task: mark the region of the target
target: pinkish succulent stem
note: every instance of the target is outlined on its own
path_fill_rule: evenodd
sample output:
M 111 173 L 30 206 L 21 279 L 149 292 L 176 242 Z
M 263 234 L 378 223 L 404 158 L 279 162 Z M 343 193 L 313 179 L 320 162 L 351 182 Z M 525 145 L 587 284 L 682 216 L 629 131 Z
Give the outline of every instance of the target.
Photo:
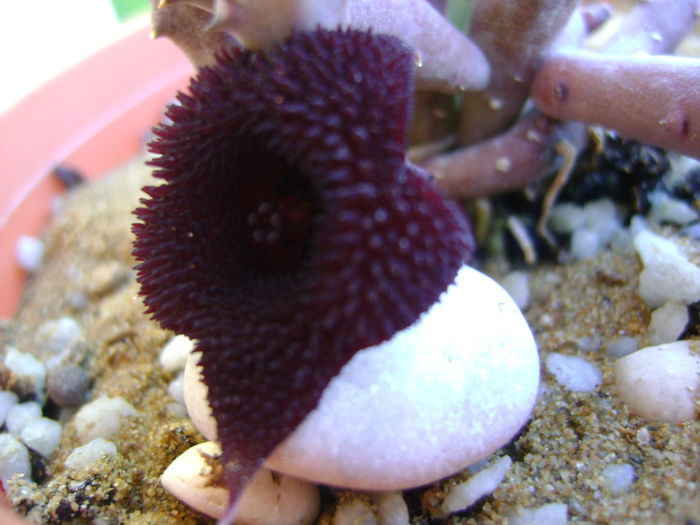
M 553 148 L 555 144 L 561 140 L 566 140 L 578 146 L 585 142 L 585 127 L 575 124 L 562 126 L 536 112 L 531 112 L 505 133 L 472 146 L 450 153 L 437 156 L 424 163 L 423 167 L 436 176 L 436 183 L 448 196 L 456 198 L 471 198 L 491 195 L 520 188 L 552 172 L 556 165 L 556 155 Z
M 417 67 L 416 80 L 418 88 L 449 92 L 456 92 L 467 89 L 481 89 L 486 86 L 490 72 L 489 64 L 479 48 L 445 19 L 433 6 L 429 0 L 284 0 L 257 0 L 253 2 L 238 0 L 156 0 L 160 9 L 172 9 L 187 4 L 199 9 L 209 17 L 210 23 L 203 27 L 200 34 L 187 32 L 186 37 L 175 41 L 190 55 L 189 49 L 201 47 L 200 43 L 192 40 L 208 38 L 206 32 L 227 32 L 245 47 L 255 49 L 266 48 L 289 37 L 293 30 L 310 31 L 319 26 L 331 29 L 340 26 L 388 34 L 398 37 L 415 50 Z
M 700 60 L 666 56 L 647 57 L 623 55 L 616 56 L 600 55 L 583 51 L 575 51 L 550 58 L 538 73 L 532 88 L 533 99 L 542 112 L 555 119 L 574 120 L 601 126 L 618 131 L 621 135 L 695 157 L 700 159 Z
M 416 78 L 417 88 L 451 92 L 468 89 L 481 89 L 486 86 L 490 72 L 489 64 L 481 51 L 474 43 L 455 28 L 425 0 L 348 0 L 347 24 L 357 29 L 371 29 L 378 33 L 386 33 L 399 37 L 418 52 Z
M 441 13 L 444 13 L 446 8 L 447 2 L 446 0 L 429 0 L 429 2 L 433 7 L 435 10 Z
M 604 56 L 580 51 L 566 50 L 548 59 L 538 72 L 533 83 L 531 95 L 540 110 L 552 118 L 577 120 L 614 129 L 624 136 L 700 158 L 700 60 L 671 57 L 652 57 L 638 53 L 670 53 L 683 37 L 693 27 L 700 4 L 697 0 L 657 0 L 640 4 L 626 17 L 621 26 L 604 48 Z M 623 55 L 614 53 L 635 53 L 635 56 Z
M 587 36 L 611 17 L 612 11 L 607 4 L 590 4 L 583 6 L 579 6 L 574 12 L 564 27 L 550 45 L 549 52 L 550 54 L 563 49 L 570 48 L 578 48 L 582 47 Z
M 530 82 L 554 38 L 558 35 L 569 19 L 577 4 L 576 0 L 481 0 L 473 11 L 470 37 L 484 52 L 493 68 L 489 86 L 483 91 L 465 95 L 459 134 L 460 142 L 470 144 L 491 136 L 506 128 L 514 122 L 528 96 Z
M 699 0 L 647 0 L 634 8 L 625 18 L 620 27 L 606 45 L 604 51 L 610 54 L 630 54 L 640 52 L 652 54 L 659 54 L 670 53 L 687 34 L 692 30 L 698 15 L 700 4 Z

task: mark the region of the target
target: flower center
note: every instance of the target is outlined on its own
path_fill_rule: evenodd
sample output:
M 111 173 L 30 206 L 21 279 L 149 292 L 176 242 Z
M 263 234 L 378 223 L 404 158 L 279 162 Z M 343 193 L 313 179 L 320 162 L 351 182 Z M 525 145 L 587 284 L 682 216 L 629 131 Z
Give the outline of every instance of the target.
M 279 180 L 272 195 L 268 194 L 258 200 L 246 216 L 246 222 L 249 228 L 248 241 L 253 261 L 261 270 L 269 272 L 292 272 L 296 269 L 306 253 L 308 240 L 311 234 L 314 211 L 313 206 L 314 199 L 309 185 L 299 175 L 287 174 Z

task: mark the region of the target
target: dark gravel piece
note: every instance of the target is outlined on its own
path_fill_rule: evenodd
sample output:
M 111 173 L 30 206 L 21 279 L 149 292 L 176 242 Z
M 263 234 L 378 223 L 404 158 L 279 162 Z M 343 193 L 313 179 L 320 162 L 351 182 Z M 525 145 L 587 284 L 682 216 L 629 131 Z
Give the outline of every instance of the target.
M 49 397 L 58 405 L 64 407 L 75 407 L 85 403 L 90 382 L 89 376 L 86 370 L 80 366 L 69 364 L 56 366 L 50 369 L 47 374 L 47 389 Z

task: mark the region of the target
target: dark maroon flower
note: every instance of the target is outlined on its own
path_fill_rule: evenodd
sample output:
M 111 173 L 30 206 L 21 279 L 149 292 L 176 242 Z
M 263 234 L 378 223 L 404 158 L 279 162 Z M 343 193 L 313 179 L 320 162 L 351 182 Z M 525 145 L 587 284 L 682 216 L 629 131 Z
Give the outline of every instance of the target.
M 152 150 L 160 156 L 152 162 L 164 184 L 144 189 L 149 196 L 136 213 L 141 222 L 134 225 L 138 277 L 148 311 L 166 328 L 196 339 L 222 448 L 226 480 L 231 492 L 231 509 L 258 466 L 317 404 L 326 385 L 358 350 L 380 343 L 416 321 L 442 294 L 473 249 L 470 233 L 459 211 L 435 191 L 427 175 L 405 161 L 406 133 L 411 99 L 413 55 L 397 38 L 353 30 L 319 31 L 300 34 L 266 52 L 234 50 L 220 57 L 216 66 L 202 69 L 190 87 L 191 95 L 180 94 L 166 114 L 173 123 L 160 126 Z

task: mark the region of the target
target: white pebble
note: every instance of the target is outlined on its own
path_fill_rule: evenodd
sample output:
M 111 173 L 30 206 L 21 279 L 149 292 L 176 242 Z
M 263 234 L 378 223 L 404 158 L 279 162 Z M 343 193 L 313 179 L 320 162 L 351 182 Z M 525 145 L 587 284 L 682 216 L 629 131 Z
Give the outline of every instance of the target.
M 620 336 L 608 342 L 606 346 L 606 354 L 610 357 L 619 358 L 629 354 L 637 350 L 639 346 L 636 340 L 629 336 Z
M 45 457 L 49 457 L 59 444 L 62 432 L 62 425 L 57 421 L 44 417 L 30 421 L 23 429 L 20 435 L 20 439 L 29 447 Z
M 696 222 L 683 228 L 678 232 L 682 235 L 690 238 L 694 240 L 700 240 L 700 222 Z
M 653 192 L 649 196 L 649 200 L 651 204 L 649 215 L 654 221 L 681 225 L 686 225 L 698 219 L 698 212 L 684 201 L 673 197 L 663 190 L 658 190 Z
M 650 444 L 652 440 L 652 436 L 648 428 L 642 426 L 636 433 L 636 440 L 638 445 L 644 447 Z
M 31 479 L 31 468 L 29 452 L 25 446 L 9 433 L 0 433 L 0 479 L 6 488 L 9 480 L 16 475 L 23 475 L 25 479 Z
M 10 408 L 18 403 L 18 397 L 14 392 L 10 391 L 0 391 L 0 428 L 5 424 L 7 414 Z
M 73 420 L 80 440 L 83 444 L 98 437 L 108 439 L 118 432 L 125 418 L 136 415 L 137 411 L 126 401 L 120 397 L 110 398 L 106 396 L 101 397 L 83 406 L 75 415 Z
M 117 454 L 117 449 L 114 443 L 102 438 L 95 438 L 87 443 L 72 450 L 66 458 L 64 462 L 64 466 L 69 469 L 76 470 L 87 468 L 105 456 L 112 456 Z
M 188 414 L 196 428 L 208 439 L 213 441 L 217 441 L 217 433 L 216 422 L 207 401 L 208 392 L 208 388 L 202 380 L 201 372 L 201 368 L 198 364 L 201 354 L 200 352 L 192 352 L 187 360 L 183 376 L 183 395 Z
M 700 342 L 678 341 L 662 345 L 644 348 L 616 361 L 614 367 L 615 382 L 620 396 L 632 412 L 651 422 L 664 421 L 674 423 L 693 419 L 695 415 L 695 406 L 700 390 L 700 358 L 697 354 L 700 350 Z
M 10 347 L 5 357 L 4 362 L 5 367 L 19 379 L 27 381 L 33 385 L 33 389 L 37 399 L 43 402 L 45 398 L 45 384 L 47 371 L 45 365 L 33 356 L 33 355 L 19 351 L 14 348 Z
M 168 414 L 175 418 L 187 418 L 188 416 L 187 410 L 184 404 L 179 402 L 167 403 L 166 408 Z
M 529 509 L 525 509 L 518 514 L 512 517 L 508 522 L 509 525 L 567 525 L 568 521 L 568 505 L 561 503 L 549 503 L 537 508 Z
M 407 505 L 401 493 L 399 492 L 384 492 L 382 493 L 374 493 L 370 496 L 372 501 L 377 507 L 379 515 L 379 521 L 380 525 L 409 525 L 409 513 Z
M 170 382 L 168 386 L 168 392 L 173 399 L 179 403 L 184 403 L 183 382 L 183 375 L 181 372 L 177 377 Z
M 587 202 L 582 208 L 583 220 L 572 232 L 570 249 L 573 257 L 577 259 L 586 259 L 597 255 L 604 247 L 610 243 L 616 233 L 621 227 L 618 211 L 613 201 L 606 198 Z
M 690 262 L 680 250 L 676 244 L 647 230 L 643 230 L 635 235 L 634 240 L 635 247 L 645 267 L 639 277 L 639 293 L 646 304 L 651 308 L 657 308 L 669 301 L 676 301 L 687 305 L 700 300 L 700 268 Z
M 648 329 L 648 337 L 651 345 L 658 345 L 675 341 L 681 336 L 689 320 L 688 310 L 684 304 L 674 301 L 669 301 L 659 308 L 653 311 Z
M 601 237 L 598 232 L 587 227 L 581 227 L 574 231 L 570 243 L 570 250 L 573 257 L 578 260 L 590 259 L 599 253 L 604 246 L 604 241 Z
M 503 480 L 512 465 L 512 459 L 508 456 L 502 456 L 494 461 L 494 462 L 471 477 L 466 481 L 458 484 L 451 489 L 441 506 L 441 511 L 444 516 L 466 509 L 480 499 L 496 490 Z
M 21 235 L 17 241 L 16 254 L 19 265 L 26 271 L 30 273 L 33 273 L 37 271 L 41 265 L 44 253 L 44 246 L 42 241 L 38 238 L 26 235 Z
M 159 359 L 161 366 L 166 370 L 172 372 L 184 369 L 187 358 L 193 350 L 195 345 L 194 341 L 184 335 L 176 335 L 164 346 Z
M 317 407 L 265 462 L 269 468 L 301 478 L 337 486 L 376 491 L 392 491 L 430 483 L 459 471 L 487 456 L 508 442 L 529 417 L 538 390 L 539 364 L 536 346 L 526 321 L 508 294 L 491 279 L 471 268 L 463 267 L 456 281 L 433 307 L 414 324 L 384 343 L 359 351 L 327 386 Z M 184 381 L 186 405 L 195 425 L 209 439 L 216 439 L 216 427 L 206 400 L 206 389 L 191 362 L 186 367 Z
M 309 525 L 315 521 L 320 507 L 320 497 L 316 486 L 284 475 L 275 474 L 262 467 L 257 473 L 241 497 L 235 521 L 249 525 Z M 161 483 L 173 495 L 196 510 L 215 518 L 221 518 L 226 510 L 228 499 L 228 491 L 215 476 L 211 461 L 217 461 L 221 454 L 219 446 L 213 442 L 205 442 L 190 448 L 173 461 L 161 476 Z
M 603 198 L 587 202 L 583 207 L 583 211 L 585 215 L 585 223 L 599 233 L 604 239 L 609 240 L 612 235 L 620 226 L 620 216 L 616 204 L 610 198 Z
M 378 525 L 377 519 L 369 506 L 363 501 L 359 499 L 353 499 L 349 500 L 341 501 L 335 511 L 332 521 L 333 525 Z
M 6 424 L 7 428 L 14 436 L 19 437 L 26 426 L 32 421 L 42 417 L 42 407 L 36 402 L 31 401 L 11 406 L 8 411 L 6 419 Z
M 611 491 L 617 493 L 629 490 L 636 479 L 636 473 L 634 467 L 630 464 L 612 464 L 605 467 L 601 474 L 602 476 L 603 485 Z
M 69 316 L 65 316 L 60 318 L 44 322 L 39 328 L 40 337 L 45 347 L 54 354 L 61 355 L 70 350 L 73 345 L 83 336 L 83 328 L 75 319 Z
M 509 294 L 521 311 L 525 310 L 529 304 L 530 298 L 529 276 L 527 272 L 521 271 L 513 271 L 502 278 L 500 283 Z
M 569 234 L 583 225 L 586 219 L 586 215 L 581 207 L 573 203 L 566 202 L 555 205 L 552 209 L 549 220 L 549 226 L 555 233 L 564 234 Z
M 558 383 L 568 390 L 576 392 L 592 392 L 602 383 L 602 374 L 599 369 L 581 357 L 575 356 L 569 356 L 554 352 L 552 352 L 545 357 L 545 365 L 547 369 L 555 378 Z
M 595 334 L 590 336 L 584 336 L 575 340 L 578 348 L 586 352 L 591 352 L 596 351 L 600 348 L 601 342 L 601 338 L 599 334 Z

